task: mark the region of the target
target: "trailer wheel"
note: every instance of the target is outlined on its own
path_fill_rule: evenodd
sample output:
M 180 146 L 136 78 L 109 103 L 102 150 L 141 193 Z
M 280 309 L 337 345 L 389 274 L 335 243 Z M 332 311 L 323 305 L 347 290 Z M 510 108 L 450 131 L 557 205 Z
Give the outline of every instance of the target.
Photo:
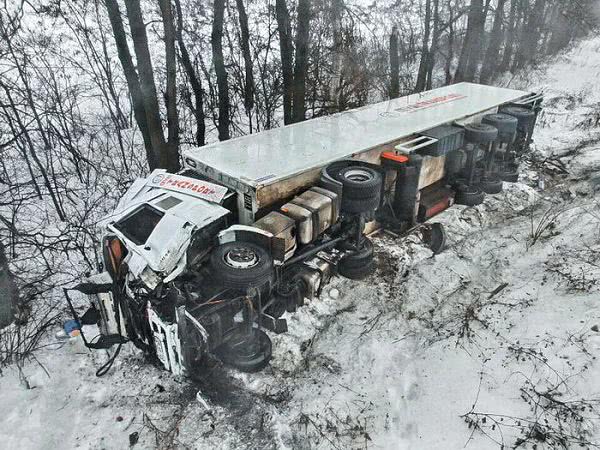
M 219 246 L 212 252 L 210 260 L 213 275 L 224 287 L 229 288 L 245 290 L 252 287 L 261 288 L 273 282 L 274 278 L 274 274 L 273 259 L 266 249 L 258 245 L 251 243 L 238 241 L 234 241 Z
M 267 366 L 272 356 L 272 344 L 270 339 L 264 331 L 254 328 L 248 333 L 241 327 L 233 330 L 228 337 L 226 342 L 217 349 L 216 354 L 224 363 L 244 372 L 256 372 L 261 370 Z
M 380 173 L 370 167 L 358 166 L 349 166 L 340 170 L 337 174 L 337 179 L 343 184 L 343 192 L 341 196 L 355 200 L 362 199 L 369 199 L 380 196 L 382 182 L 382 178 Z
M 498 175 L 503 181 L 507 182 L 514 183 L 518 182 L 519 176 L 518 170 L 513 170 L 509 169 L 505 171 L 500 171 Z
M 466 185 L 461 185 L 457 187 L 455 199 L 455 203 L 461 205 L 470 206 L 470 207 L 479 205 L 479 204 L 483 203 L 485 197 L 485 193 L 474 187 L 464 186 Z
M 523 107 L 515 106 L 507 106 L 502 108 L 501 109 L 501 113 L 509 115 L 515 117 L 518 121 L 518 127 L 521 129 L 527 129 L 530 123 L 535 117 L 535 113 L 531 110 Z
M 483 123 L 481 124 L 468 124 L 464 126 L 465 134 L 465 140 L 468 142 L 477 144 L 478 143 L 485 144 L 490 143 L 496 140 L 498 136 L 498 130 L 494 126 Z
M 373 260 L 359 267 L 346 267 L 343 260 L 338 263 L 338 273 L 344 277 L 349 279 L 356 280 L 361 280 L 365 278 L 374 273 L 375 269 L 375 264 Z
M 362 248 L 353 252 L 343 256 L 338 263 L 337 269 L 339 274 L 350 279 L 362 279 L 373 273 L 375 268 L 374 259 L 374 250 L 372 242 L 365 237 Z
M 374 197 L 362 199 L 354 199 L 350 198 L 343 194 L 342 196 L 341 209 L 344 213 L 353 214 L 359 214 L 364 213 L 371 212 L 375 210 L 379 207 L 380 202 L 380 198 L 379 194 Z
M 511 135 L 517 132 L 518 120 L 513 116 L 507 114 L 501 113 L 497 113 L 495 114 L 490 114 L 483 117 L 482 123 L 490 125 L 496 128 L 500 134 L 504 134 Z
M 479 188 L 484 192 L 491 195 L 500 193 L 503 189 L 503 183 L 501 179 L 491 178 L 483 178 L 479 184 Z

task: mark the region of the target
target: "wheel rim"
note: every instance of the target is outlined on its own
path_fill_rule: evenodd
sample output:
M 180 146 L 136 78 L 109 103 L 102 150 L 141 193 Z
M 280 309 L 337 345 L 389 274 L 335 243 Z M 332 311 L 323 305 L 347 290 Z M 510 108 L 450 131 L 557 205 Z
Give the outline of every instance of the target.
M 256 266 L 259 262 L 259 257 L 257 253 L 253 250 L 249 248 L 245 247 L 235 247 L 227 252 L 224 257 L 224 262 L 229 266 L 233 268 L 240 269 L 245 269 L 250 268 Z
M 344 178 L 355 182 L 364 182 L 368 181 L 372 179 L 372 175 L 368 172 L 364 170 L 360 169 L 352 169 L 344 173 Z

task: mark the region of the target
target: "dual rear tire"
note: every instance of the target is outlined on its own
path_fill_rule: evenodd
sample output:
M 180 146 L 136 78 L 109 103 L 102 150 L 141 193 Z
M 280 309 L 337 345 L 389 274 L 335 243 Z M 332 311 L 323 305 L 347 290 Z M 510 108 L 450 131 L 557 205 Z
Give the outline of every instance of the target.
M 372 212 L 378 208 L 380 203 L 382 186 L 383 179 L 381 173 L 371 167 L 355 165 L 351 165 L 338 170 L 334 177 L 338 181 L 342 184 L 342 190 L 341 211 L 347 214 L 360 214 Z

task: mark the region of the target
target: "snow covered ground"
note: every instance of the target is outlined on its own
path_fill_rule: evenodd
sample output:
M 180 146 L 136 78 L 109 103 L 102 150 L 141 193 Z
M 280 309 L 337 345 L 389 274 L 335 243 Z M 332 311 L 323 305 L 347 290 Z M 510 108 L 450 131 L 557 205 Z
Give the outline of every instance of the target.
M 241 374 L 212 362 L 204 379 L 194 383 L 177 379 L 145 362 L 133 348 L 126 348 L 104 379 L 93 376 L 106 355 L 88 352 L 77 339 L 52 343 L 21 370 L 10 366 L 0 378 L 0 447 L 20 449 L 77 448 L 109 449 L 136 448 L 418 449 L 501 448 L 567 448 L 600 446 L 600 249 L 600 91 L 600 38 L 586 41 L 534 73 L 510 79 L 511 86 L 546 90 L 546 106 L 520 183 L 506 184 L 504 193 L 490 198 L 478 208 L 455 207 L 439 216 L 449 232 L 450 248 L 435 257 L 414 237 L 400 241 L 385 233 L 375 237 L 378 272 L 364 283 L 335 279 L 323 297 L 288 317 L 290 333 L 274 337 L 274 356 L 271 366 L 259 374 Z

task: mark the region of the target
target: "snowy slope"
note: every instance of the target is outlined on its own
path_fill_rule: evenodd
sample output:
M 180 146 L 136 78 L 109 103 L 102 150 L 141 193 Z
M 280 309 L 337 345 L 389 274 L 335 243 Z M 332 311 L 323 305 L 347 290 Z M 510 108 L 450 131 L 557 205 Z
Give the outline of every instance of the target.
M 600 304 L 600 212 L 598 191 L 600 160 L 599 104 L 600 38 L 584 42 L 533 74 L 510 80 L 510 87 L 546 90 L 546 105 L 522 182 L 506 186 L 505 192 L 474 208 L 455 207 L 439 217 L 449 231 L 450 249 L 434 258 L 413 236 L 400 242 L 387 233 L 374 237 L 379 271 L 364 283 L 336 279 L 324 296 L 289 317 L 290 333 L 274 337 L 274 357 L 271 367 L 256 375 L 241 374 L 211 362 L 205 378 L 195 383 L 177 379 L 145 362 L 135 350 L 127 347 L 107 377 L 96 379 L 93 372 L 106 356 L 100 353 L 92 354 L 77 339 L 52 345 L 19 371 L 11 366 L 0 376 L 0 447 L 21 449 L 88 448 L 123 449 L 138 438 L 135 448 L 286 448 L 493 449 L 521 444 L 523 448 L 589 447 L 600 442 Z M 209 410 L 195 397 L 199 391 Z

